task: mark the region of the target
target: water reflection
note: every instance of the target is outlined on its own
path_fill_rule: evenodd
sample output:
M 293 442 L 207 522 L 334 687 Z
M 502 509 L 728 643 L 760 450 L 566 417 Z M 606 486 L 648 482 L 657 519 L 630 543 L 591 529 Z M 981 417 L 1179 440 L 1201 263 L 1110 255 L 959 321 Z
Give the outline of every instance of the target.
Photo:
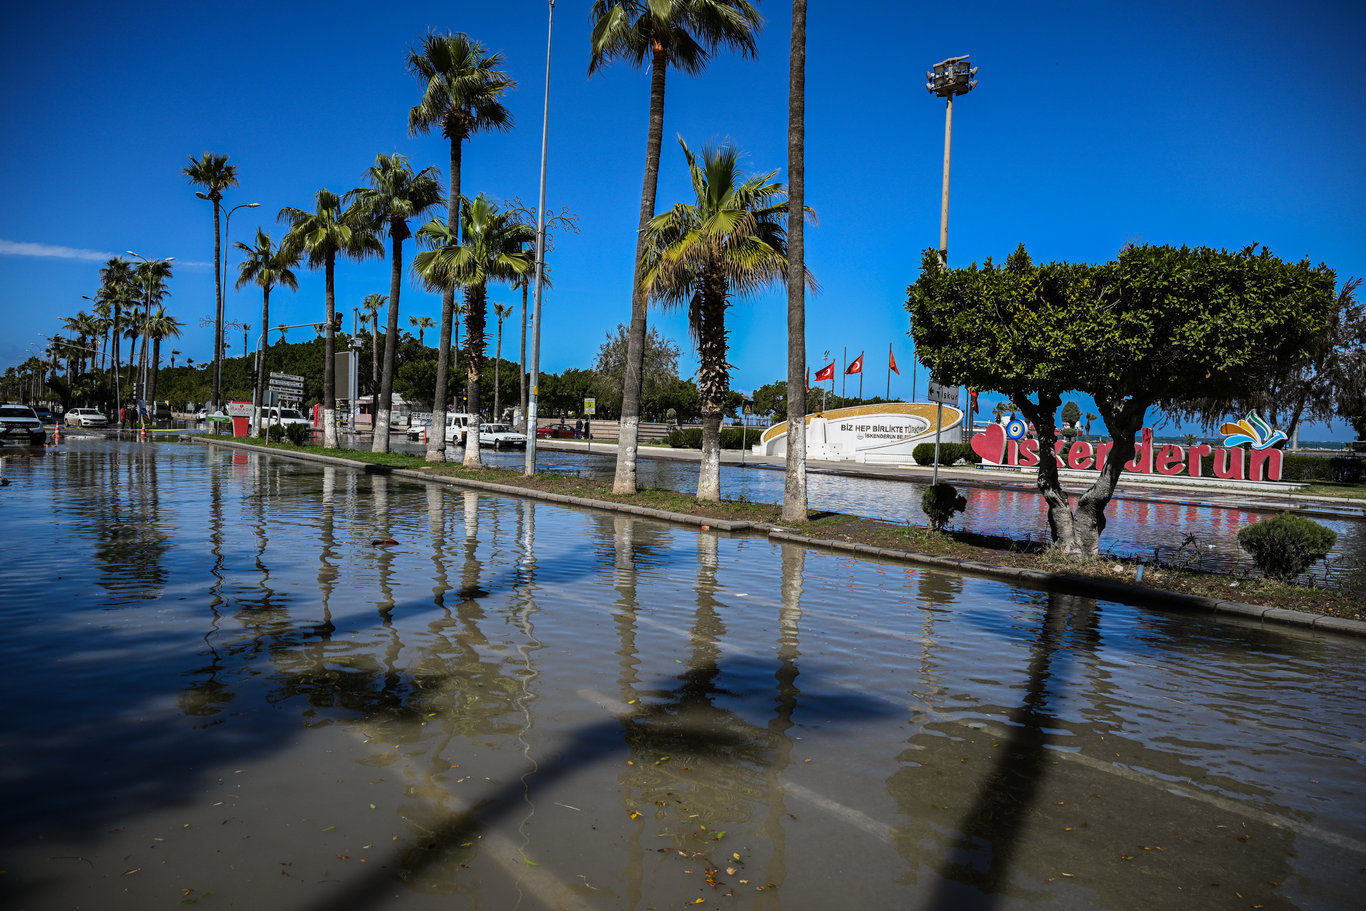
M 1359 645 L 1012 587 L 1003 583 L 863 561 L 754 537 L 730 536 L 253 456 L 245 461 L 179 446 L 157 453 L 159 492 L 122 517 L 162 525 L 162 596 L 152 603 L 100 585 L 127 572 L 113 563 L 52 583 L 48 600 L 11 602 L 12 634 L 0 643 L 0 683 L 33 695 L 12 705 L 2 731 L 7 906 L 116 906 L 186 886 L 273 907 L 448 907 L 451 895 L 470 906 L 659 907 L 725 899 L 745 907 L 844 907 L 853 891 L 871 907 L 983 907 L 1066 904 L 1111 908 L 1186 907 L 1236 892 L 1267 907 L 1353 907 L 1355 874 L 1366 851 L 1366 809 L 1358 787 L 1366 721 L 1366 679 Z M 108 507 L 85 487 L 127 469 L 113 444 L 34 464 L 4 503 L 19 562 L 66 543 L 78 557 L 96 552 Z M 281 882 L 244 881 L 213 859 L 246 852 Z M 0 584 L 25 592 L 13 569 L 0 568 Z M 65 856 L 90 857 L 90 872 L 64 865 Z

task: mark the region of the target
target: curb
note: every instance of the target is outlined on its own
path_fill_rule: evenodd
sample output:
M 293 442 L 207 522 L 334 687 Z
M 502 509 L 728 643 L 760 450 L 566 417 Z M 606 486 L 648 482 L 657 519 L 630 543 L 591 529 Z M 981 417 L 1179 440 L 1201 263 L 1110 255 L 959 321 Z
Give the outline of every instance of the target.
M 514 487 L 487 481 L 436 476 L 420 470 L 374 465 L 337 456 L 276 450 L 232 439 L 197 438 L 208 444 L 252 451 L 263 454 L 444 485 L 628 515 L 729 533 L 750 532 L 780 541 L 1002 580 L 1035 588 L 1045 588 L 1090 597 L 1106 598 L 1148 607 L 1145 601 L 1161 600 L 1164 607 L 1224 615 L 1268 624 L 1366 639 L 1366 622 L 1137 586 L 1130 583 L 985 563 L 803 535 L 764 523 L 707 518 L 620 503 Z

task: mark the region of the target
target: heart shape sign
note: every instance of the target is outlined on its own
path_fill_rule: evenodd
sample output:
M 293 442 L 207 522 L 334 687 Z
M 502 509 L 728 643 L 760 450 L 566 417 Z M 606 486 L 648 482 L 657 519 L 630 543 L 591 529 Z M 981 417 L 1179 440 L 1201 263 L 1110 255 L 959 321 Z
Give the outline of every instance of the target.
M 984 432 L 974 435 L 971 440 L 971 446 L 974 452 L 985 461 L 995 464 L 1002 464 L 1006 446 L 1006 436 L 1004 428 L 1000 424 L 992 423 L 987 426 Z

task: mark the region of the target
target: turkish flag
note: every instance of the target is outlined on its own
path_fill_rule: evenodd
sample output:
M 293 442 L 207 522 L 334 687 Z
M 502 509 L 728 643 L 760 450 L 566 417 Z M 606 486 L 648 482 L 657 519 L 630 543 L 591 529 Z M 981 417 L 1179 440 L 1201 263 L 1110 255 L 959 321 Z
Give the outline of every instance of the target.
M 862 370 L 863 355 L 862 354 L 851 363 L 849 365 L 845 372 L 846 375 L 860 374 Z
M 815 380 L 819 382 L 826 380 L 833 380 L 834 374 L 835 362 L 832 361 L 829 365 L 821 369 L 816 373 Z
M 891 371 L 899 376 L 899 371 L 894 356 L 890 347 L 889 348 L 889 367 Z

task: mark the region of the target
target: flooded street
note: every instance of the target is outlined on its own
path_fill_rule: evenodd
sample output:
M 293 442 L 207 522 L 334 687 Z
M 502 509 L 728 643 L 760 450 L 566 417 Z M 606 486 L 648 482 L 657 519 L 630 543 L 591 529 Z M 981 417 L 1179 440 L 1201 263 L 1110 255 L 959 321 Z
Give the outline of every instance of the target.
M 0 517 L 7 558 L 0 566 L 8 633 L 0 642 L 0 678 L 6 689 L 0 804 L 0 907 L 135 909 L 180 905 L 305 909 L 834 909 L 1186 908 L 1357 909 L 1366 876 L 1366 642 L 1067 595 L 813 549 L 191 444 L 79 441 L 6 462 Z

